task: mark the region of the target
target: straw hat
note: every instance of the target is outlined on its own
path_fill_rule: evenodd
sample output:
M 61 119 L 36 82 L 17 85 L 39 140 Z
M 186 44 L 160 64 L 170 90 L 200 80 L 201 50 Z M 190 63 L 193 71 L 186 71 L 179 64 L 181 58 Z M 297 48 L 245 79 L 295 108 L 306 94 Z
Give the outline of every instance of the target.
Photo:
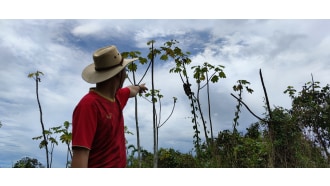
M 130 63 L 139 58 L 128 59 L 124 59 L 119 52 L 116 47 L 116 46 L 111 45 L 113 46 L 107 46 L 99 49 L 94 52 L 93 57 L 94 63 L 91 64 L 86 67 L 85 68 L 82 73 L 82 78 L 87 82 L 93 84 L 101 82 L 106 80 L 116 75 Z

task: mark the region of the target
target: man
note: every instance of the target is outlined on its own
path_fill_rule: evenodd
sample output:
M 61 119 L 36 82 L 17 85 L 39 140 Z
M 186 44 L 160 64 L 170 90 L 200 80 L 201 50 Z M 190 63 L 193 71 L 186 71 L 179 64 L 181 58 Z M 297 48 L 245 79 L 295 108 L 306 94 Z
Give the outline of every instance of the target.
M 147 89 L 144 84 L 134 86 L 132 85 L 122 88 L 127 75 L 125 67 L 130 63 L 138 59 L 124 59 L 115 46 L 108 46 L 96 50 L 93 55 L 94 62 L 86 67 L 82 73 L 82 77 L 86 82 L 97 85 L 93 88 L 80 100 L 73 113 L 72 122 L 72 146 L 73 154 L 71 167 L 76 168 L 80 167 L 85 168 L 89 167 L 94 168 L 98 167 L 102 168 L 111 167 L 116 167 L 121 168 L 126 167 L 126 151 L 124 129 L 124 119 L 122 111 L 128 100 L 128 98 L 136 96 L 139 93 L 144 93 Z

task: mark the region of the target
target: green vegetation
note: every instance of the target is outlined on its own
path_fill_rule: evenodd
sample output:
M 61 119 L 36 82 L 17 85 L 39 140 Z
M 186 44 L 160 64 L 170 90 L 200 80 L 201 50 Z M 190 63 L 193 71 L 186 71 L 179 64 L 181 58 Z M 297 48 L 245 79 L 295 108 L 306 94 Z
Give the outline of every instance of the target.
M 44 164 L 43 166 L 42 163 L 40 163 L 37 159 L 28 157 L 23 157 L 23 158 L 17 161 L 13 166 L 13 168 L 44 168 Z

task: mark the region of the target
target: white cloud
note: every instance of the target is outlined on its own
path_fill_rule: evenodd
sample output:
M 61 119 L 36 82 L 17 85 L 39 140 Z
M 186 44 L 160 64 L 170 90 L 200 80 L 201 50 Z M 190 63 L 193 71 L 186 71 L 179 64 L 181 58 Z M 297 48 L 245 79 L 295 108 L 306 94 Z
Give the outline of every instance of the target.
M 95 23 L 91 22 L 85 24 L 79 25 L 72 30 L 72 32 L 73 34 L 78 36 L 82 36 L 98 33 L 103 30 L 100 24 Z

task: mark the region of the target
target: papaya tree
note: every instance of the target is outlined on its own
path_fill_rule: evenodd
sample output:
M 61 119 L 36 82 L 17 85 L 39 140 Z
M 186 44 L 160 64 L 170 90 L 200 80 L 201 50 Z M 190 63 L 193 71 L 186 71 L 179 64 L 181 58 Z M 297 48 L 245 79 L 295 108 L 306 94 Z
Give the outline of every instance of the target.
M 60 138 L 61 142 L 66 144 L 67 150 L 67 158 L 66 167 L 68 167 L 71 161 L 72 157 L 72 152 L 70 146 L 72 138 L 72 134 L 69 130 L 69 128 L 71 124 L 67 121 L 65 121 L 62 125 L 55 127 L 50 127 L 49 129 L 45 129 L 45 125 L 43 121 L 43 115 L 42 108 L 39 96 L 39 84 L 41 81 L 40 75 L 44 75 L 41 71 L 37 71 L 37 72 L 28 74 L 28 78 L 32 78 L 35 80 L 36 84 L 36 93 L 39 110 L 40 121 L 42 130 L 42 135 L 31 138 L 34 140 L 41 140 L 39 144 L 39 149 L 45 148 L 46 153 L 47 167 L 47 168 L 51 168 L 52 164 L 53 157 L 54 147 L 58 145 L 58 142 L 56 138 L 55 134 L 61 134 Z
M 149 64 L 140 80 L 137 80 L 136 76 L 137 66 L 134 62 L 128 65 L 128 70 L 132 73 L 133 81 L 128 78 L 131 84 L 138 85 L 140 84 L 149 70 L 151 70 L 151 88 L 148 93 L 145 94 L 145 98 L 151 97 L 151 101 L 149 101 L 152 105 L 153 113 L 152 111 L 153 121 L 154 147 L 154 167 L 157 167 L 158 163 L 158 156 L 157 158 L 158 152 L 158 131 L 160 127 L 164 125 L 174 112 L 175 105 L 177 98 L 173 97 L 174 102 L 172 110 L 170 114 L 165 121 L 161 121 L 161 111 L 162 109 L 161 100 L 163 96 L 160 92 L 160 90 L 155 89 L 154 80 L 154 65 L 155 57 L 160 54 L 160 50 L 154 48 L 155 41 L 151 40 L 146 44 L 151 46 L 148 53 L 146 58 L 141 57 L 141 52 L 137 51 L 127 52 L 122 53 L 123 57 L 139 58 L 140 65 L 146 64 L 148 60 L 150 60 Z M 137 97 L 135 97 L 135 111 L 136 125 L 137 141 L 137 145 L 138 159 L 141 160 L 141 156 L 139 135 L 138 116 Z M 157 101 L 159 105 L 158 115 L 156 109 L 156 105 Z M 142 166 L 141 163 L 142 163 L 140 160 L 140 166 Z M 141 94 L 138 95 L 142 96 Z
M 138 113 L 137 96 L 134 97 L 135 105 L 135 119 L 136 129 L 137 147 L 138 157 L 140 168 L 142 165 L 141 158 L 141 154 L 140 136 L 138 118 Z M 127 70 L 130 72 L 132 72 L 132 78 L 133 80 L 130 79 L 128 75 L 127 76 L 128 79 L 132 85 L 138 85 L 141 83 L 145 76 L 148 70 L 150 65 L 149 65 L 144 74 L 138 82 L 136 75 L 137 68 L 137 64 L 134 62 L 133 62 L 128 65 Z M 142 65 L 147 63 L 147 59 L 142 57 L 141 56 L 141 52 L 137 51 L 133 51 L 129 52 L 123 52 L 121 55 L 125 58 L 129 57 L 134 58 L 138 58 L 139 63 L 142 64 Z
M 40 148 L 45 148 L 46 158 L 47 164 L 47 168 L 50 168 L 51 166 L 49 158 L 49 150 L 48 143 L 46 135 L 47 135 L 47 131 L 45 130 L 45 126 L 43 120 L 43 116 L 42 109 L 39 97 L 39 84 L 41 81 L 40 75 L 45 75 L 40 71 L 35 71 L 37 72 L 28 74 L 28 78 L 32 78 L 35 80 L 36 86 L 36 95 L 39 109 L 40 115 L 40 122 L 42 130 L 42 140 L 40 144 Z
M 215 66 L 206 62 L 204 62 L 202 66 L 200 65 L 191 67 L 192 70 L 194 70 L 194 79 L 196 80 L 197 88 L 197 95 L 196 97 L 193 95 L 197 103 L 204 130 L 205 140 L 206 138 L 206 143 L 209 147 L 209 141 L 214 142 L 213 131 L 211 112 L 211 108 L 210 91 L 210 82 L 215 83 L 221 78 L 226 78 L 226 76 L 223 70 L 224 66 L 221 65 Z M 203 109 L 202 111 L 200 92 L 206 86 L 207 98 L 208 114 L 210 130 L 211 138 L 211 140 L 209 140 L 207 127 L 206 124 L 207 123 L 205 119 L 204 118 Z M 206 82 L 203 84 L 201 83 Z

